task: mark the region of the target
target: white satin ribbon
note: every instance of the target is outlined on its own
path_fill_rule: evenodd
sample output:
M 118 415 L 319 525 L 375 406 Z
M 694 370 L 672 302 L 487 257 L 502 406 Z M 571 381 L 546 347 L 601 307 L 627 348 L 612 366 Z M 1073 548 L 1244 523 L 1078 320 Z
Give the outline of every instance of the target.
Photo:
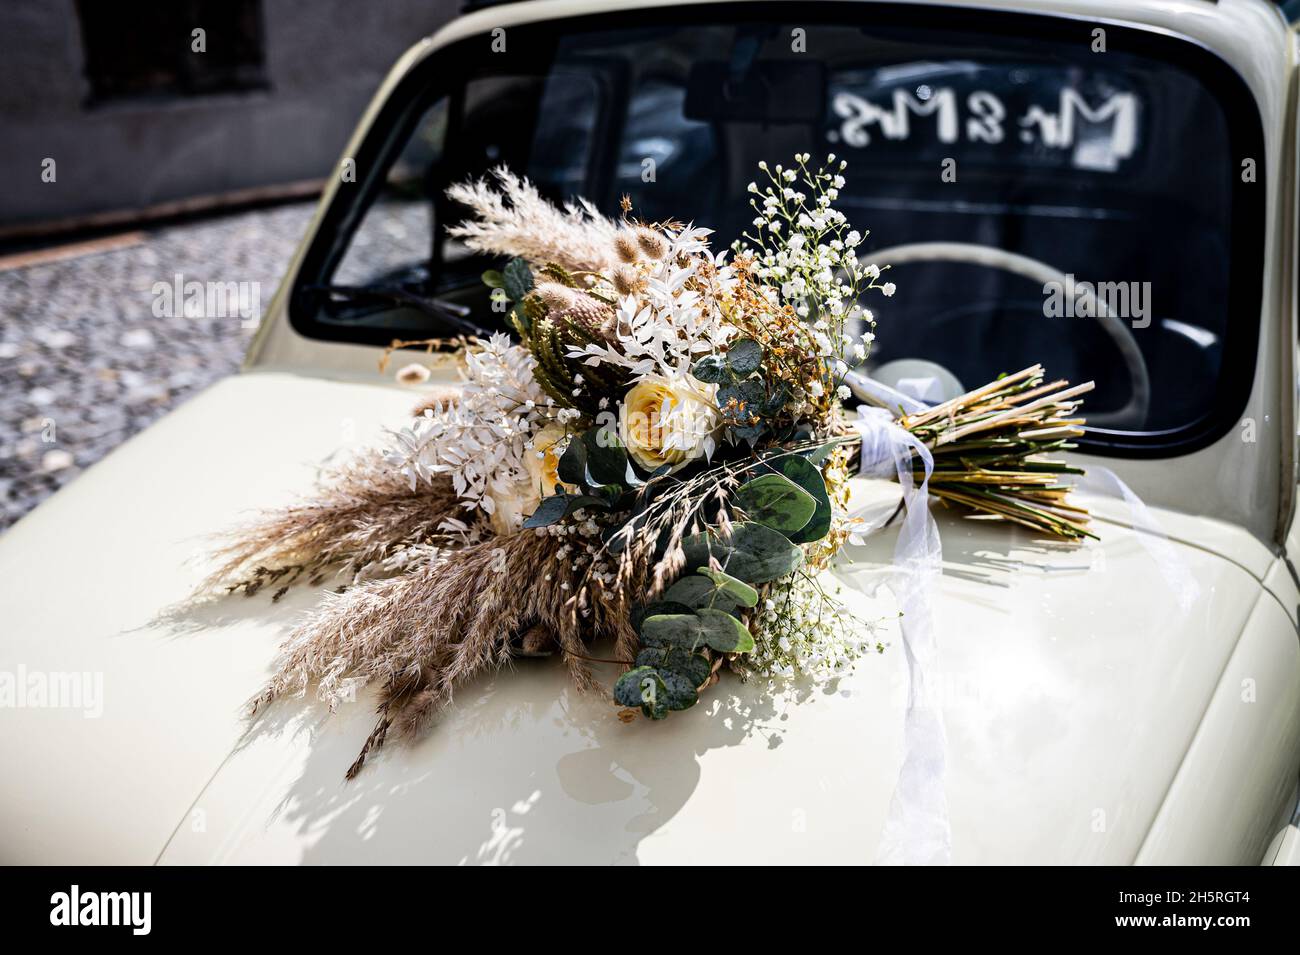
M 1140 543 L 1151 558 L 1172 592 L 1184 617 L 1189 612 L 1200 594 L 1200 588 L 1185 558 L 1169 541 L 1167 535 L 1158 521 L 1137 494 L 1110 469 L 1099 465 L 1090 465 L 1076 481 L 1076 488 L 1098 494 L 1121 498 L 1128 508 L 1131 526 Z
M 932 611 L 932 594 L 941 572 L 942 550 L 937 526 L 928 508 L 928 482 L 933 469 L 933 456 L 924 444 L 897 424 L 887 410 L 863 406 L 852 425 L 862 436 L 860 474 L 871 476 L 896 476 L 902 489 L 905 515 L 895 549 L 894 560 L 889 582 L 902 614 L 900 624 L 907 667 L 908 691 L 904 723 L 904 755 L 876 858 L 876 864 L 948 864 L 951 857 L 951 835 L 945 788 L 946 766 L 946 740 L 941 709 L 936 705 L 937 697 L 926 691 L 926 674 L 935 670 L 938 654 Z M 924 465 L 924 477 L 919 487 L 914 486 L 913 451 Z
M 875 861 L 879 864 L 948 864 L 951 859 L 951 834 L 946 795 L 946 738 L 941 710 L 926 689 L 926 674 L 934 672 L 939 659 L 930 601 L 941 572 L 942 555 L 938 529 L 928 507 L 928 482 L 933 470 L 933 459 L 928 448 L 898 424 L 888 410 L 864 405 L 859 408 L 859 419 L 849 422 L 862 436 L 860 475 L 880 477 L 898 476 L 906 514 L 896 547 L 889 583 L 902 611 L 901 626 L 908 678 L 908 695 L 904 723 L 904 757 Z M 1079 489 L 1122 499 L 1128 508 L 1133 529 L 1173 593 L 1184 616 L 1189 612 L 1201 591 L 1187 563 L 1142 500 L 1110 469 L 1092 464 L 1076 483 Z M 925 476 L 918 489 L 913 482 L 913 451 L 924 465 Z M 893 508 L 886 508 L 879 520 L 858 531 L 865 535 L 885 524 Z M 850 384 L 880 400 L 880 395 L 862 384 L 871 380 L 861 376 Z M 898 393 L 888 394 L 892 404 Z

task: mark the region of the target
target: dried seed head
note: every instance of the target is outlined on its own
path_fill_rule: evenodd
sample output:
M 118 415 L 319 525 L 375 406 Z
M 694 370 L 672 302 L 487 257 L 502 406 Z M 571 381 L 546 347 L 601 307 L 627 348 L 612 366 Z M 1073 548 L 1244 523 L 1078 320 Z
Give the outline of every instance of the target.
M 536 286 L 536 294 L 549 311 L 561 311 L 571 305 L 578 293 L 566 286 L 553 282 L 545 282 Z
M 615 269 L 612 278 L 612 283 L 617 291 L 624 296 L 633 294 L 644 286 L 644 278 L 637 270 L 629 265 L 622 265 Z
M 668 253 L 668 243 L 660 233 L 648 227 L 643 226 L 636 229 L 636 235 L 639 246 L 649 258 L 658 260 Z
M 621 230 L 615 238 L 614 243 L 614 249 L 619 259 L 626 263 L 633 263 L 639 259 L 641 253 L 636 234 L 628 230 Z
M 421 363 L 411 363 L 398 370 L 395 375 L 397 382 L 405 384 L 415 384 L 422 383 L 428 380 L 430 376 L 430 369 Z

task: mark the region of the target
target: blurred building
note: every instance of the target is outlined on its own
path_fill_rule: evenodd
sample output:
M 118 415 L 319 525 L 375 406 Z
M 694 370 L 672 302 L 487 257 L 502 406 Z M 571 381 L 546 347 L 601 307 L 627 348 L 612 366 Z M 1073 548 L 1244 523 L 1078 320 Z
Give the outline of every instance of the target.
M 413 42 L 437 29 L 457 12 L 460 0 L 173 0 L 9 0 L 0 7 L 0 240 L 31 238 L 72 229 L 102 227 L 221 206 L 314 192 L 334 166 L 358 118 L 391 64 Z

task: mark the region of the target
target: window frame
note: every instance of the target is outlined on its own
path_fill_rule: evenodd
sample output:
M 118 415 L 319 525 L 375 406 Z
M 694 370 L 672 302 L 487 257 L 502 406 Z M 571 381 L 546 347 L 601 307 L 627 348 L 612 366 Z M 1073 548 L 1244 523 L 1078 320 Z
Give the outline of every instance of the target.
M 1188 70 L 1223 107 L 1232 156 L 1256 158 L 1256 181 L 1247 184 L 1233 174 L 1229 269 L 1228 324 L 1241 326 L 1226 336 L 1215 399 L 1208 413 L 1179 428 L 1144 433 L 1091 428 L 1078 442 L 1080 452 L 1131 458 L 1161 458 L 1191 453 L 1215 442 L 1237 424 L 1253 389 L 1262 316 L 1268 175 L 1263 119 L 1257 101 L 1245 80 L 1229 63 L 1195 39 L 1158 28 L 1106 22 L 1111 47 Z M 312 339 L 388 346 L 393 332 L 375 327 L 348 328 L 315 320 L 305 288 L 327 282 L 386 179 L 388 169 L 426 107 L 439 96 L 451 95 L 472 76 L 499 73 L 488 52 L 491 35 L 485 30 L 432 51 L 402 77 L 381 106 L 355 157 L 359 181 L 341 185 L 325 210 L 294 278 L 288 301 L 288 319 L 295 332 Z M 1072 16 L 902 4 L 864 5 L 816 1 L 797 4 L 799 24 L 908 26 L 942 16 L 945 31 L 995 34 L 1027 40 L 1074 41 L 1086 48 L 1099 21 Z M 534 32 L 527 43 L 513 42 L 509 72 L 521 75 L 550 66 L 558 40 L 567 33 L 662 26 L 664 9 L 633 9 L 527 22 L 511 29 Z M 762 0 L 751 4 L 707 3 L 671 9 L 675 25 L 791 21 L 792 4 Z

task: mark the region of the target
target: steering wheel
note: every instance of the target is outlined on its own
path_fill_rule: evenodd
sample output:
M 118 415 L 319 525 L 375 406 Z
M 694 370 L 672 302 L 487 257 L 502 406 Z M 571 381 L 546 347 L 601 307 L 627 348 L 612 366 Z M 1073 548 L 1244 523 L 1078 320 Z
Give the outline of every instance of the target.
M 920 261 L 951 261 L 997 268 L 1042 284 L 1054 282 L 1064 287 L 1070 280 L 1065 273 L 1039 260 L 983 244 L 942 242 L 906 243 L 870 253 L 869 260 L 879 265 L 897 265 Z M 1090 314 L 1094 315 L 1118 348 L 1129 376 L 1131 393 L 1127 404 L 1117 411 L 1088 415 L 1088 424 L 1102 427 L 1113 427 L 1136 421 L 1145 421 L 1151 402 L 1150 379 L 1146 361 L 1130 328 L 1109 310 L 1092 290 L 1085 295 Z

